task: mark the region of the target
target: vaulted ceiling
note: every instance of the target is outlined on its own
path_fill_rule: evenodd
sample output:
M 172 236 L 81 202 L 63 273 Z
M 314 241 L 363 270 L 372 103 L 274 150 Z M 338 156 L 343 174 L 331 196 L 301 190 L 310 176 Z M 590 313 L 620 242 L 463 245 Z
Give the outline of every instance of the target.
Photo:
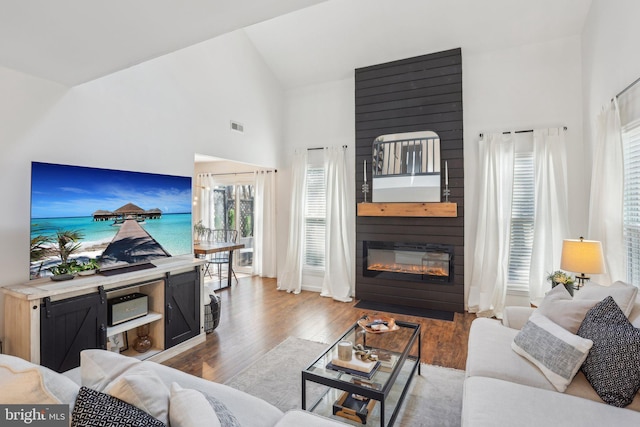
M 229 32 L 318 3 L 323 0 L 55 0 L 0 0 L 0 65 L 70 86 L 76 85 Z
M 121 0 L 101 1 L 79 0 L 0 0 L 0 65 L 70 86 L 88 81 L 237 29 L 242 28 L 284 87 L 293 87 L 350 77 L 355 68 L 462 46 L 464 52 L 488 51 L 547 41 L 580 34 L 592 0 L 241 0 Z
M 267 63 L 285 86 L 292 87 L 346 78 L 353 75 L 353 69 L 454 48 L 462 47 L 463 54 L 502 49 L 551 40 L 581 34 L 592 0 L 338 0 L 330 0 L 315 6 L 252 26 L 245 30 Z

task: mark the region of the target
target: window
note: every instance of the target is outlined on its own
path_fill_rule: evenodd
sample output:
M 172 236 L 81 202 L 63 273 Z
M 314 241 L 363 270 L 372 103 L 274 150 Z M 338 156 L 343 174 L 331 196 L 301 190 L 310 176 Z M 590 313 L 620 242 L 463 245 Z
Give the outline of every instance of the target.
M 637 120 L 623 127 L 622 132 L 624 167 L 623 215 L 623 224 L 624 242 L 626 254 L 627 282 L 636 284 L 640 282 L 640 169 L 640 120 Z
M 307 179 L 306 188 L 307 198 L 307 202 L 305 210 L 305 228 L 304 261 L 305 267 L 318 268 L 324 268 L 325 262 L 325 239 L 326 217 L 326 193 L 325 170 L 323 167 L 316 167 L 309 165 L 306 174 Z
M 512 195 L 511 223 L 508 271 L 508 283 L 512 285 L 521 285 L 528 286 L 530 273 L 530 267 L 533 244 L 535 212 L 535 192 L 534 159 L 533 152 L 528 151 L 524 152 L 516 152 L 514 160 L 514 173 Z

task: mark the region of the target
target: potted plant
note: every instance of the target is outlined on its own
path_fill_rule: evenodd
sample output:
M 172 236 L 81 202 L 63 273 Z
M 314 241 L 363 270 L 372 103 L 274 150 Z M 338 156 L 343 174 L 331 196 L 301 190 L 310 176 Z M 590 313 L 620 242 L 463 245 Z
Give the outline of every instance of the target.
M 94 274 L 99 271 L 99 265 L 97 259 L 92 258 L 87 261 L 83 263 L 77 265 L 77 271 L 78 275 L 90 275 Z
M 198 221 L 194 226 L 194 243 L 198 244 L 199 243 L 204 240 L 207 240 L 209 229 L 202 224 L 202 220 Z
M 49 270 L 53 275 L 51 279 L 55 281 L 69 280 L 73 278 L 78 268 L 78 264 L 75 260 L 71 260 L 71 261 L 59 264 L 55 266 L 49 268 Z
M 560 284 L 564 285 L 568 292 L 569 292 L 572 297 L 574 293 L 574 285 L 575 279 L 570 275 L 560 270 L 558 270 L 548 275 L 547 280 L 552 283 L 552 288 Z

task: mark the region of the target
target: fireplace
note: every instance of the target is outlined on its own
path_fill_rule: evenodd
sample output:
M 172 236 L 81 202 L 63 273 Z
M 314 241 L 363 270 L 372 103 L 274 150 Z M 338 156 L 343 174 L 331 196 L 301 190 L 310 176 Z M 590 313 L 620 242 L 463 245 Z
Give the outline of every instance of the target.
M 452 283 L 453 277 L 453 247 L 448 245 L 417 243 L 409 243 L 370 241 L 363 241 L 363 276 L 370 277 L 415 281 L 433 283 Z

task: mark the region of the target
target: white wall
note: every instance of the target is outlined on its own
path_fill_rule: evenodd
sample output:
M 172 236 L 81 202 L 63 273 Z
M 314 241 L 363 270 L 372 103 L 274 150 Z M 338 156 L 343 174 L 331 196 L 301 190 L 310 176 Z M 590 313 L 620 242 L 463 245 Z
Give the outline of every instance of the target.
M 480 53 L 463 51 L 464 140 L 465 162 L 465 258 L 470 261 L 475 238 L 475 188 L 478 133 L 487 131 L 529 129 L 536 127 L 568 126 L 567 143 L 570 162 L 569 169 L 570 211 L 572 228 L 571 233 L 577 235 L 585 231 L 587 222 L 588 190 L 584 185 L 585 173 L 582 169 L 583 153 L 581 103 L 581 54 L 579 37 L 572 37 L 524 47 Z M 354 117 L 354 78 L 292 90 L 287 93 L 285 107 L 285 150 L 279 174 L 279 220 L 278 225 L 280 264 L 281 271 L 286 245 L 289 205 L 288 177 L 293 150 L 298 147 L 325 146 L 328 140 L 340 144 L 345 143 L 352 149 L 355 140 Z M 465 275 L 468 284 L 470 273 L 467 261 Z
M 640 27 L 637 22 L 640 15 L 640 3 L 636 0 L 593 0 L 582 34 L 582 60 L 584 111 L 584 127 L 585 139 L 590 145 L 592 153 L 596 131 L 595 124 L 596 118 L 603 106 L 628 85 L 640 77 L 640 55 L 637 54 L 640 37 Z
M 347 79 L 287 91 L 285 99 L 284 128 L 284 143 L 281 155 L 282 162 L 278 168 L 278 221 L 277 225 L 278 247 L 278 273 L 283 271 L 289 232 L 289 219 L 291 196 L 290 186 L 291 162 L 295 150 L 316 147 L 325 147 L 347 145 L 347 153 L 348 177 L 352 177 L 351 185 L 355 186 L 355 126 L 354 79 Z M 303 275 L 303 289 L 318 290 L 319 282 L 315 276 Z M 355 252 L 352 256 L 355 266 Z
M 582 134 L 581 57 L 580 38 L 576 36 L 539 44 L 534 44 L 511 49 L 480 53 L 466 53 L 463 47 L 464 144 L 465 170 L 465 264 L 465 289 L 469 286 L 471 278 L 471 263 L 475 243 L 476 223 L 478 168 L 478 149 L 479 133 L 491 131 L 519 130 L 549 127 L 568 126 L 567 139 L 570 233 L 576 237 L 586 233 L 588 201 L 588 174 L 584 167 L 584 144 Z
M 282 120 L 283 90 L 241 30 L 147 62 L 97 80 L 70 89 L 5 69 L 0 69 L 0 111 L 4 120 L 0 130 L 0 190 L 4 203 L 0 225 L 2 232 L 0 242 L 0 287 L 28 281 L 30 163 L 36 161 L 191 176 L 194 170 L 194 152 L 271 167 L 276 166 L 282 138 Z M 229 129 L 230 119 L 244 123 L 245 133 L 240 134 Z
M 65 95 L 67 89 L 63 86 L 0 67 L 0 149 L 0 192 L 3 202 L 0 218 L 0 286 L 17 283 L 28 280 L 29 274 L 30 160 L 30 156 L 37 152 L 37 148 L 25 142 L 25 136 L 31 128 L 41 121 L 49 109 Z M 0 291 L 0 331 L 4 332 L 4 298 Z M 5 337 L 2 332 L 0 338 Z

